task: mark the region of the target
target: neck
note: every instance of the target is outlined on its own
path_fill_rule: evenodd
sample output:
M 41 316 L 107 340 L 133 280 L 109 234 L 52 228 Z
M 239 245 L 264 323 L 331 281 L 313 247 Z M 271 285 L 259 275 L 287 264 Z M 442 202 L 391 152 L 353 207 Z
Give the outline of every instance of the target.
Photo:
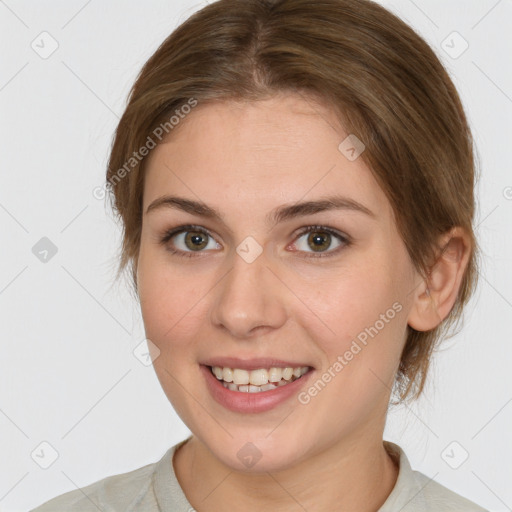
M 344 439 L 291 468 L 279 472 L 243 473 L 235 471 L 218 460 L 204 444 L 194 436 L 175 453 L 173 464 L 177 478 L 191 505 L 199 512 L 218 512 L 226 510 L 227 504 L 234 503 L 239 510 L 263 510 L 265 506 L 281 512 L 303 509 L 311 512 L 330 510 L 357 510 L 361 512 L 376 512 L 386 500 L 396 483 L 399 467 L 383 446 L 382 435 L 368 437 L 368 433 L 360 434 L 357 439 Z

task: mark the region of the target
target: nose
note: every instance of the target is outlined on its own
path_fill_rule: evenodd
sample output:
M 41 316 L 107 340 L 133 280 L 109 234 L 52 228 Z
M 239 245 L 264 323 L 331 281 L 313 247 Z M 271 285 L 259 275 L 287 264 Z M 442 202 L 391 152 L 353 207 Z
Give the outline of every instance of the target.
M 250 264 L 237 254 L 234 255 L 232 267 L 216 287 L 212 290 L 215 294 L 212 304 L 211 319 L 214 326 L 228 331 L 230 335 L 236 338 L 249 338 L 280 327 L 286 322 L 287 317 L 286 300 L 290 299 L 287 295 L 287 288 L 276 275 L 276 271 L 270 268 L 264 252 Z

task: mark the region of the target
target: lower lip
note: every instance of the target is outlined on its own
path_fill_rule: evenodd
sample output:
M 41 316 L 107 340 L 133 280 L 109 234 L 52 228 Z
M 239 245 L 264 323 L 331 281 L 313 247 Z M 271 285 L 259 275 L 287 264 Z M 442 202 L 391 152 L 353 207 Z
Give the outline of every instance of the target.
M 284 402 L 292 396 L 297 394 L 302 387 L 306 384 L 314 370 L 310 370 L 299 378 L 288 384 L 276 387 L 275 389 L 253 393 L 246 392 L 234 391 L 224 387 L 221 380 L 217 379 L 208 366 L 204 365 L 200 365 L 201 369 L 205 376 L 207 386 L 213 399 L 231 411 L 245 413 L 258 413 L 267 411 Z

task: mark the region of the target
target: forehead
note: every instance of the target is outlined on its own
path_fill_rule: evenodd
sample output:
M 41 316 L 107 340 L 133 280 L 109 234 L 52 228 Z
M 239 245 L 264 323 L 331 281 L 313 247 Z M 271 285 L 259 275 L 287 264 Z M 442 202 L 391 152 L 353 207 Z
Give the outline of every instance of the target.
M 281 204 L 315 199 L 326 195 L 339 194 L 371 206 L 372 210 L 380 215 L 389 209 L 386 198 L 361 157 L 351 161 L 339 146 L 349 136 L 329 106 L 299 95 L 287 94 L 256 102 L 220 102 L 198 105 L 181 121 L 179 127 L 151 152 L 146 163 L 144 195 L 144 212 L 150 202 L 165 193 L 187 197 L 213 206 L 223 212 L 228 204 L 239 210 L 250 208 L 254 213 L 263 209 L 270 210 Z

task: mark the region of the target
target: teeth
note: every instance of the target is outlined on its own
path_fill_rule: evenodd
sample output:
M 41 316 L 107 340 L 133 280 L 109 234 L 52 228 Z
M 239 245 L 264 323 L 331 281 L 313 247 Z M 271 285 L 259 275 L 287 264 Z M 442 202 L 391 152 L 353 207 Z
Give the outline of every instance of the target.
M 286 367 L 282 372 L 282 378 L 286 380 L 290 380 L 293 374 L 293 368 Z
M 261 388 L 259 386 L 251 385 L 241 385 L 238 387 L 238 391 L 243 392 L 247 392 L 254 393 L 261 392 Z
M 230 390 L 253 393 L 274 389 L 279 386 L 285 385 L 307 373 L 309 369 L 309 366 L 292 368 L 291 367 L 281 368 L 274 367 L 269 369 L 260 369 L 248 371 L 241 369 L 213 366 L 211 370 L 218 380 L 221 380 L 223 385 Z
M 222 373 L 222 379 L 226 382 L 230 383 L 233 382 L 233 373 L 232 369 L 228 368 L 223 368 Z
M 282 377 L 282 370 L 279 368 L 270 368 L 269 373 L 268 371 L 269 379 L 268 377 L 269 382 L 274 382 L 276 383 L 280 381 Z
M 259 370 L 254 370 L 250 372 L 249 377 L 249 382 L 254 385 L 260 386 L 268 383 L 268 371 L 263 369 Z
M 240 369 L 234 369 L 233 372 L 233 382 L 238 385 L 245 385 L 249 384 L 250 380 L 250 375 L 248 371 Z

